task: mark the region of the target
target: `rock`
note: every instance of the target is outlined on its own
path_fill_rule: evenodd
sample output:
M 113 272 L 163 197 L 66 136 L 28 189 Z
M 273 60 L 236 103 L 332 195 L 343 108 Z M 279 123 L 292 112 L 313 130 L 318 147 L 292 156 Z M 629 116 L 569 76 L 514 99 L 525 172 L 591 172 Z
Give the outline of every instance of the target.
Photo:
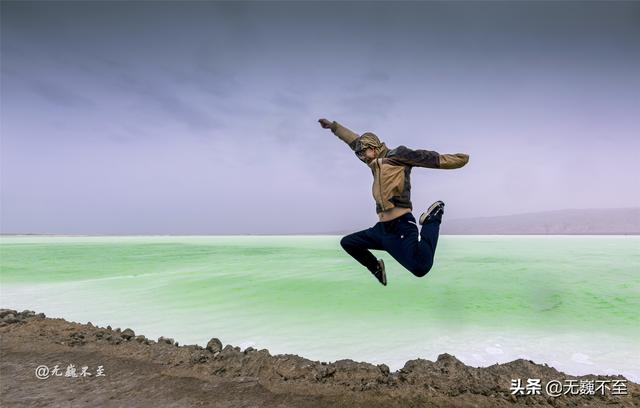
M 245 354 L 252 353 L 250 352 L 256 351 L 256 349 L 252 347 L 247 347 L 244 351 Z
M 17 313 L 17 311 L 10 309 L 0 309 L 0 319 L 3 319 L 6 315 L 11 314 L 15 316 Z
M 389 367 L 385 364 L 379 364 L 378 367 L 382 373 L 383 375 L 388 376 L 390 372 L 390 371 Z
M 326 365 L 326 364 L 320 366 L 315 377 L 318 380 L 322 380 L 330 377 L 334 375 L 336 371 L 335 366 L 331 365 Z
M 212 338 L 207 344 L 206 349 L 212 352 L 213 353 L 220 352 L 222 349 L 222 344 L 220 340 L 216 338 Z
M 135 337 L 135 340 L 140 343 L 142 343 L 146 341 L 146 337 L 142 335 L 139 335 Z
M 175 343 L 175 342 L 173 338 L 166 338 L 162 336 L 158 338 L 158 343 L 166 343 L 164 344 L 174 345 Z
M 206 353 L 202 352 L 197 352 L 199 353 L 194 353 L 191 358 L 191 362 L 194 364 L 198 364 L 207 362 L 208 359 L 208 355 Z
M 37 316 L 39 318 L 46 318 L 46 315 L 43 313 L 38 313 Z
M 72 346 L 83 345 L 87 343 L 84 339 L 85 337 L 83 333 L 78 332 L 74 332 L 70 334 L 71 341 L 67 343 L 69 344 L 68 345 Z
M 361 389 L 364 390 L 368 390 L 372 389 L 376 387 L 376 383 L 374 382 L 369 381 L 363 385 Z
M 443 354 L 438 355 L 436 363 L 440 365 L 447 366 L 453 366 L 457 367 L 464 366 L 464 364 L 459 360 L 455 357 L 447 353 L 443 353 Z
M 130 340 L 131 338 L 135 337 L 135 334 L 133 330 L 128 328 L 121 333 L 122 338 L 123 338 L 126 340 Z
M 5 315 L 2 321 L 8 324 L 16 323 L 20 321 L 13 313 L 8 313 L 10 314 Z

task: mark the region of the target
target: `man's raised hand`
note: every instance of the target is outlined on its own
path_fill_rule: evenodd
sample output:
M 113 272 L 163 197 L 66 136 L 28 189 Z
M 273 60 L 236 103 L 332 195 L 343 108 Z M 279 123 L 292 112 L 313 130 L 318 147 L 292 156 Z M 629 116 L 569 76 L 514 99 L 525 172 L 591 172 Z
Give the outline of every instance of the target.
M 324 118 L 318 120 L 322 128 L 327 129 L 331 128 L 332 122 Z

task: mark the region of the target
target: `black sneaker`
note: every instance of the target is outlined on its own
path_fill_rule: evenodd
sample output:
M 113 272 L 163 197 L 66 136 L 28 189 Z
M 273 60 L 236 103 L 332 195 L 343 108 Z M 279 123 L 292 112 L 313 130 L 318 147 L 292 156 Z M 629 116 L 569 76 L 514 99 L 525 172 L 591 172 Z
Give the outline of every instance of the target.
M 382 259 L 378 259 L 378 265 L 376 271 L 371 273 L 378 279 L 378 280 L 382 285 L 386 286 L 387 282 L 384 263 Z
M 422 214 L 419 220 L 420 225 L 424 224 L 427 220 L 427 219 L 438 216 L 442 216 L 444 209 L 445 205 L 443 201 L 435 201 L 427 210 L 427 211 Z

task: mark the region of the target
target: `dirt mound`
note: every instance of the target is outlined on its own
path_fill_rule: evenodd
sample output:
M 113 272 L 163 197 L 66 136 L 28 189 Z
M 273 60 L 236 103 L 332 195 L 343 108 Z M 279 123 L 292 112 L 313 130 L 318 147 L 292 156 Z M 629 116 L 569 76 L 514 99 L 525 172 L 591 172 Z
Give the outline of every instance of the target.
M 605 406 L 640 407 L 640 386 L 620 376 L 570 376 L 544 365 L 521 359 L 484 368 L 469 367 L 449 354 L 441 354 L 435 362 L 419 359 L 407 361 L 402 369 L 392 373 L 387 366 L 344 360 L 329 363 L 309 360 L 296 355 L 271 355 L 268 350 L 245 349 L 226 345 L 214 338 L 204 347 L 196 345 L 179 345 L 170 338 L 149 339 L 129 329 L 121 330 L 48 318 L 32 311 L 1 309 L 0 313 L 1 389 L 0 401 L 2 406 L 19 407 L 79 406 L 184 407 L 319 407 L 338 406 L 361 407 L 494 407 L 509 406 L 598 407 Z M 511 395 L 517 379 L 521 380 L 522 394 Z M 560 385 L 560 389 L 546 389 L 553 381 Z M 536 384 L 527 384 L 528 380 L 540 380 L 536 389 Z M 39 373 L 42 379 L 36 378 L 36 369 L 40 366 Z

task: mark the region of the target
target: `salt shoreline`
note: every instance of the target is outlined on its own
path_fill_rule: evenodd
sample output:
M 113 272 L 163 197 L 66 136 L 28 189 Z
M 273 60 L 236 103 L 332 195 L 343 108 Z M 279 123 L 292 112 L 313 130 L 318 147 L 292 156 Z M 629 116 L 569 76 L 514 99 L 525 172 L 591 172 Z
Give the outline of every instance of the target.
M 534 403 L 544 406 L 600 406 L 606 404 L 617 406 L 640 406 L 640 386 L 620 376 L 573 376 L 562 373 L 549 366 L 522 359 L 482 368 L 469 367 L 449 354 L 441 354 L 435 362 L 421 359 L 410 360 L 399 370 L 391 372 L 386 365 L 344 360 L 329 363 L 310 360 L 290 354 L 272 356 L 268 350 L 242 349 L 212 339 L 206 347 L 176 344 L 173 340 L 162 337 L 155 341 L 136 334 L 132 329 L 121 330 L 71 322 L 59 318 L 53 319 L 31 311 L 18 312 L 10 309 L 0 309 L 0 322 L 2 390 L 0 400 L 3 406 L 44 406 L 52 401 L 74 401 L 81 406 L 193 406 L 352 406 L 473 406 L 488 407 L 528 405 Z M 553 381 L 598 381 L 608 384 L 623 383 L 629 395 L 613 395 L 611 390 L 602 394 L 549 396 L 543 386 L 540 395 L 512 395 L 511 385 L 514 379 L 521 379 L 525 385 L 528 379 L 540 379 L 543 385 Z M 103 366 L 107 376 L 76 379 L 53 376 L 45 380 L 37 379 L 33 370 L 39 365 L 64 367 L 67 363 L 92 367 Z

